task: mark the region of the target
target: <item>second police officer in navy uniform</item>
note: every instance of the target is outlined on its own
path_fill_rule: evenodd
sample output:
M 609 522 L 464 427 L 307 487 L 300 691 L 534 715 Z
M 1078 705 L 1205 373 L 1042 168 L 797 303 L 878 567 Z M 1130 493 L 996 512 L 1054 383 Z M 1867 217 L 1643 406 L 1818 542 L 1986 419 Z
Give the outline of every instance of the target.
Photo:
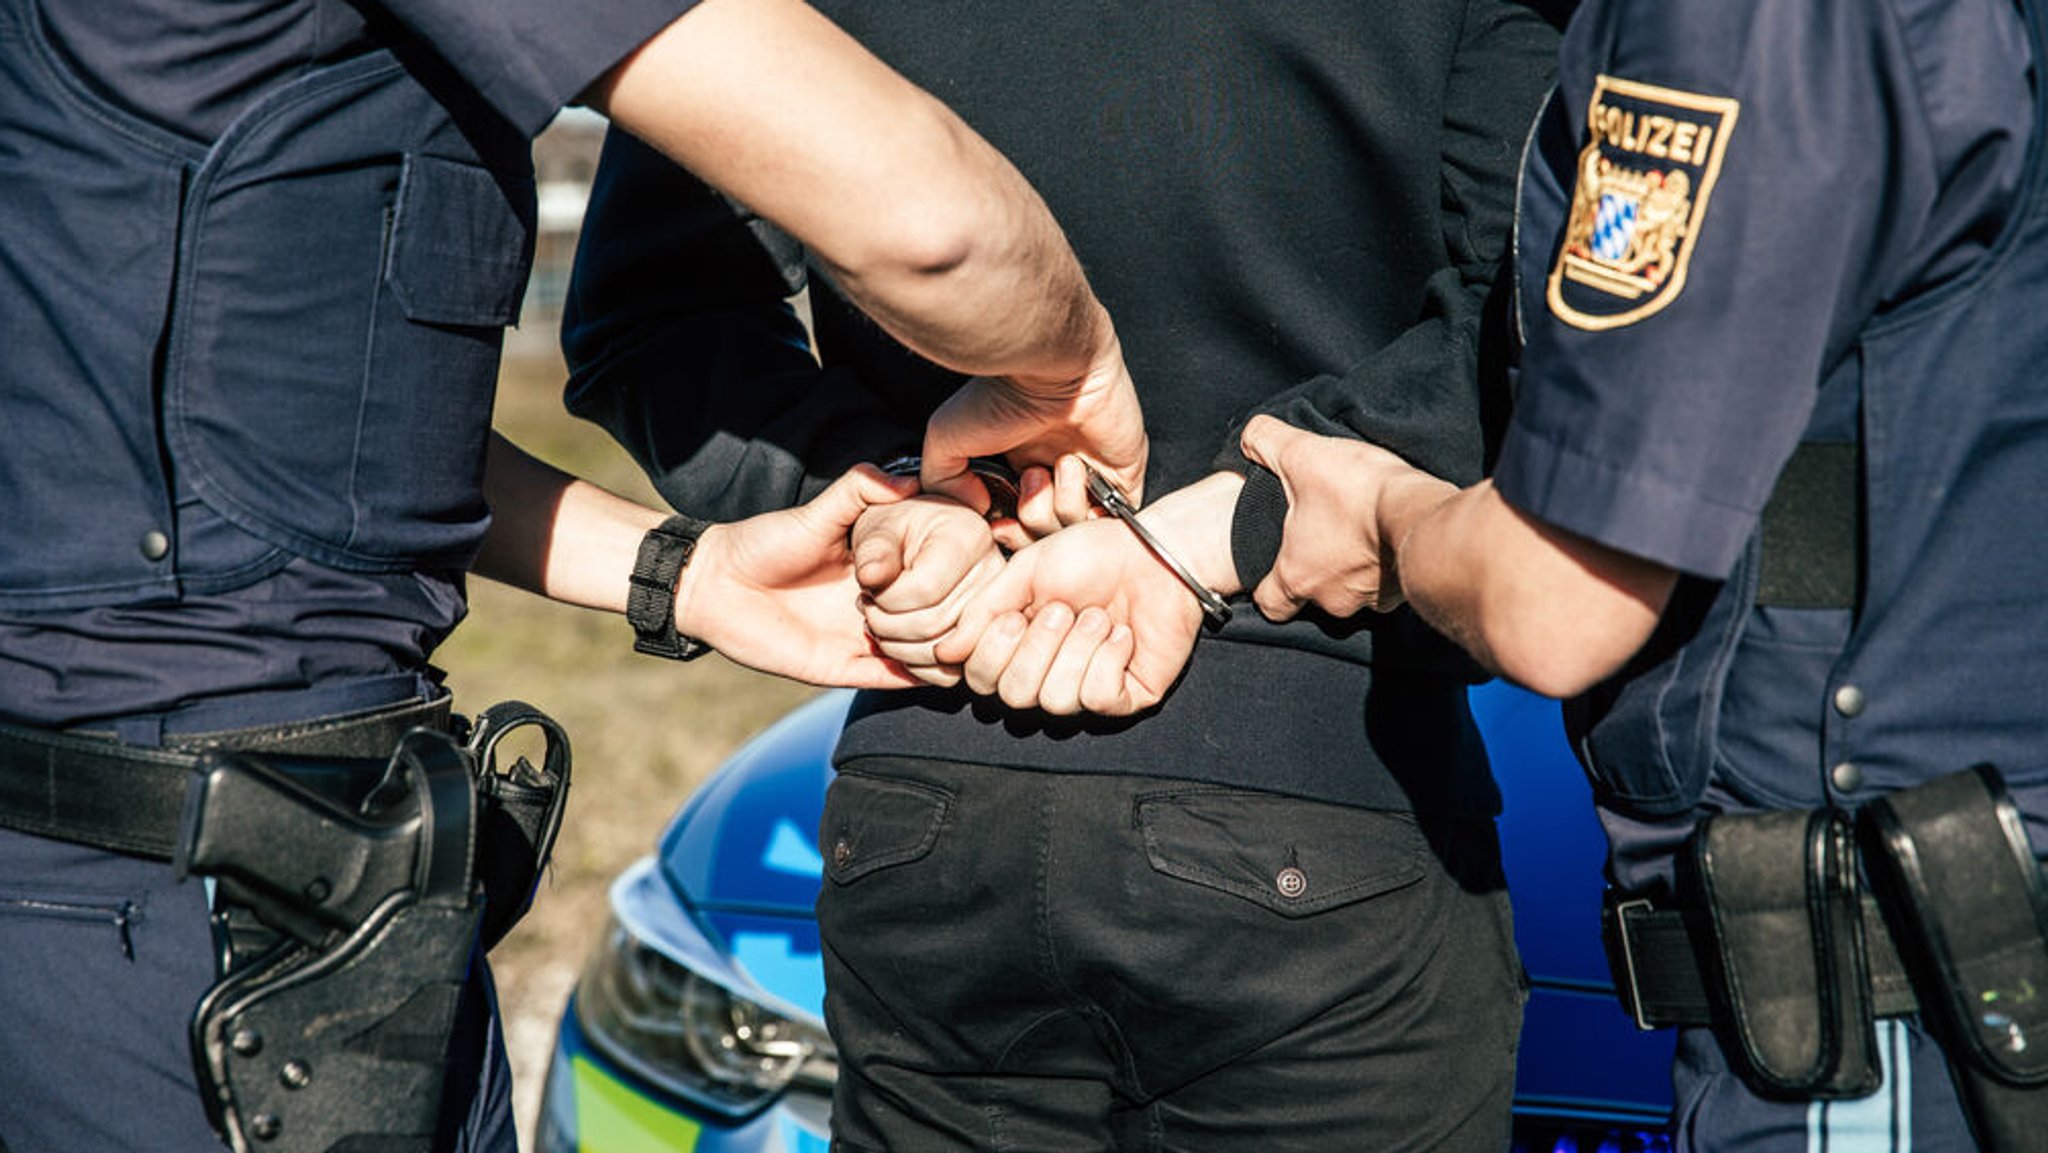
M 1255 424 L 1246 451 L 1282 474 L 1293 500 L 1286 547 L 1257 600 L 1275 616 L 1311 601 L 1341 613 L 1407 601 L 1503 674 L 1562 698 L 1611 843 L 1610 957 L 1630 1008 L 1648 1025 L 1680 1027 L 1675 1072 L 1679 1147 L 1750 1152 L 2042 1148 L 2048 963 L 2036 846 L 2048 847 L 2048 633 L 2039 602 L 2048 582 L 2048 166 L 2038 2 L 1902 0 L 1865 4 L 1680 0 L 1660 4 L 1588 3 L 1576 14 L 1561 55 L 1560 88 L 1531 142 L 1518 235 L 1519 312 L 1526 342 L 1511 421 L 1492 481 L 1454 493 L 1368 447 Z

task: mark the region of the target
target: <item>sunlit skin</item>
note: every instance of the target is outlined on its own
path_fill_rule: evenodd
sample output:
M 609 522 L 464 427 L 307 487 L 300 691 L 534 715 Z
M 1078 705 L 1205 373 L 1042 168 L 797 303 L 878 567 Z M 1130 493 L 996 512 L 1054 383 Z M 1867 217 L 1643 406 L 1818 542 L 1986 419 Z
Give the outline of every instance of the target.
M 651 38 L 585 92 L 581 100 L 803 242 L 847 296 L 908 347 L 974 378 L 940 410 L 927 431 L 924 486 L 986 508 L 987 494 L 965 468 L 969 456 L 1009 454 L 1023 465 L 1080 453 L 1131 486 L 1142 483 L 1148 451 L 1142 416 L 1112 323 L 1042 201 L 1013 166 L 938 101 L 906 81 L 801 0 L 705 0 Z M 849 533 L 865 511 L 907 499 L 918 485 L 857 468 L 805 506 L 705 531 L 677 588 L 677 626 L 743 664 L 814 683 L 886 688 L 920 682 L 879 652 L 862 627 Z M 556 472 L 498 437 L 490 449 L 485 484 L 494 519 L 476 571 L 575 604 L 621 612 L 641 539 L 664 515 Z
M 1261 613 L 1274 620 L 1290 619 L 1309 604 L 1338 616 L 1391 611 L 1405 602 L 1496 674 L 1548 696 L 1580 693 L 1614 672 L 1647 641 L 1677 580 L 1672 571 L 1548 526 L 1514 509 L 1486 482 L 1461 490 L 1366 442 L 1315 435 L 1261 416 L 1244 433 L 1245 455 L 1279 475 L 1290 507 L 1276 565 L 1252 593 Z M 946 616 L 942 637 L 934 616 L 868 611 L 869 627 L 885 638 L 884 651 L 960 669 L 971 688 L 1015 707 L 1125 715 L 1154 705 L 1188 659 L 1200 617 L 1193 598 L 1121 525 L 1096 521 L 1073 500 L 1073 468 L 1027 477 L 1018 520 L 1042 540 L 1012 557 L 1012 567 Z M 1222 473 L 1158 501 L 1143 514 L 1170 548 L 1224 596 L 1239 591 L 1229 551 L 1229 525 L 1241 479 Z
M 1082 496 L 1085 471 L 1073 460 L 1024 474 L 1017 523 L 1005 529 L 1023 534 L 1023 544 L 992 577 L 987 566 L 996 538 L 981 520 L 934 508 L 871 513 L 856 530 L 856 552 L 896 552 L 889 565 L 863 570 L 862 576 L 918 572 L 917 596 L 872 584 L 866 619 L 882 650 L 939 684 L 963 679 L 971 690 L 1015 708 L 1036 708 L 1059 716 L 1079 712 L 1126 716 L 1154 706 L 1164 697 L 1189 657 L 1203 620 L 1199 604 L 1178 577 L 1120 521 L 1100 518 Z M 1226 593 L 1236 588 L 1227 539 L 1206 531 L 1210 524 L 1227 522 L 1243 479 L 1224 472 L 1166 495 L 1139 514 L 1156 537 L 1210 587 Z M 929 517 L 921 531 L 951 536 L 947 548 L 920 547 L 921 557 L 913 560 L 907 527 L 913 517 Z

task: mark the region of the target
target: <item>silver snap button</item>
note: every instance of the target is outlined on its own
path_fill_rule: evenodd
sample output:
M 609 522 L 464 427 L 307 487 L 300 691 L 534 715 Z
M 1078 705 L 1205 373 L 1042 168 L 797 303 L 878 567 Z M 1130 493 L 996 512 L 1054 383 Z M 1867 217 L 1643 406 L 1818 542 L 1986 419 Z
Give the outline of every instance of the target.
M 833 846 L 833 859 L 835 864 L 843 867 L 849 862 L 853 854 L 853 850 L 849 840 L 840 837 Z
M 1275 886 L 1281 896 L 1291 899 L 1298 898 L 1307 892 L 1308 882 L 1305 874 L 1299 867 L 1289 866 L 1279 871 L 1275 878 Z
M 168 536 L 160 531 L 153 530 L 144 534 L 139 543 L 140 551 L 145 558 L 152 561 L 160 560 L 167 556 L 170 550 L 170 542 Z
M 1853 718 L 1863 712 L 1866 704 L 1866 698 L 1863 690 L 1854 685 L 1843 685 L 1835 691 L 1833 699 L 1835 709 L 1843 716 Z
M 1843 792 L 1853 792 L 1863 784 L 1863 773 L 1859 766 L 1851 762 L 1843 761 L 1834 766 L 1830 772 L 1830 779 L 1837 790 Z

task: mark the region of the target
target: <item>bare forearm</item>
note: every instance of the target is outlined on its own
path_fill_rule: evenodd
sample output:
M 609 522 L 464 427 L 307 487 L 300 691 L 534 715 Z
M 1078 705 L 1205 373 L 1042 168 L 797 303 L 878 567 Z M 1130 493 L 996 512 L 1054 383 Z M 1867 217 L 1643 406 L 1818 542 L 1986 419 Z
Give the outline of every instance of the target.
M 623 613 L 639 545 L 647 530 L 662 521 L 663 514 L 552 468 L 494 433 L 487 462 L 484 490 L 493 510 L 493 522 L 474 567 L 477 574 L 573 605 Z
M 681 573 L 673 607 L 673 628 L 750 668 L 815 684 L 867 688 L 899 687 L 917 683 L 907 672 L 876 655 L 856 606 L 857 586 L 847 539 L 852 527 L 869 508 L 910 496 L 910 482 L 861 465 L 805 505 L 705 528 Z M 476 572 L 567 603 L 624 614 L 641 543 L 666 515 L 559 472 L 494 435 L 487 463 L 485 490 L 494 507 L 494 524 L 477 561 Z
M 1672 571 L 1558 530 L 1515 510 L 1486 482 L 1445 497 L 1382 504 L 1382 531 L 1395 543 L 1399 585 L 1416 612 L 1495 672 L 1545 695 L 1561 697 L 1579 693 L 1621 667 L 1651 635 L 1676 580 Z
M 909 83 L 800 0 L 706 0 L 647 43 L 585 95 L 624 127 L 805 242 L 850 296 L 894 334 L 928 357 L 966 373 L 1066 382 L 1080 378 L 1108 342 L 1108 323 L 1063 235 L 1042 202 L 1013 166 L 938 101 Z

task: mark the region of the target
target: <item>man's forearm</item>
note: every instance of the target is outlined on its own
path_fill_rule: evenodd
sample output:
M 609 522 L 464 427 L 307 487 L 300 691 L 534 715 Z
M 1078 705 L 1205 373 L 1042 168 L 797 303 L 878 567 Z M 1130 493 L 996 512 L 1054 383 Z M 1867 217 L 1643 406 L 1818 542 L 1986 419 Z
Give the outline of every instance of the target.
M 623 62 L 584 96 L 619 124 L 803 241 L 854 301 L 917 352 L 961 372 L 1064 383 L 1080 379 L 1109 343 L 1109 324 L 1056 222 L 1019 172 L 945 106 L 912 85 L 800 0 L 705 0 Z
M 901 687 L 917 683 L 910 675 L 876 655 L 859 613 L 848 533 L 866 510 L 910 496 L 910 483 L 866 466 L 850 471 L 808 504 L 704 529 L 680 575 L 673 605 L 673 628 L 752 668 L 814 684 L 869 688 Z M 495 518 L 474 570 L 480 574 L 577 606 L 625 613 L 641 543 L 664 514 L 553 469 L 494 434 L 484 484 Z
M 1445 497 L 1415 489 L 1416 501 L 1382 501 L 1381 533 L 1395 544 L 1397 578 L 1407 600 L 1421 616 L 1495 672 L 1544 695 L 1563 697 L 1578 694 L 1620 668 L 1651 635 L 1677 578 L 1671 570 L 1562 531 L 1518 511 L 1501 498 L 1488 481 Z

